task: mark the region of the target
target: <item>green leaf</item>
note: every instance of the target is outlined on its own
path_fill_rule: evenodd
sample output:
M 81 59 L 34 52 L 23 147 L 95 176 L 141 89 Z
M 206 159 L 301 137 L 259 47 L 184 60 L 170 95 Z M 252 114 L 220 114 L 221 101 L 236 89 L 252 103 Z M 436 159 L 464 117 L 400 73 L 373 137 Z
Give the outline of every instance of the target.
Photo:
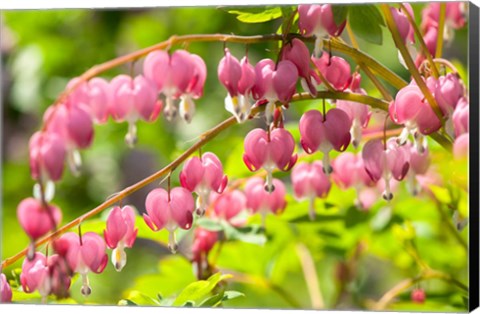
M 155 305 L 156 306 L 160 305 L 159 301 L 139 291 L 135 290 L 134 290 L 130 292 L 125 300 L 128 303 L 125 305 L 132 305 L 132 304 L 129 303 L 133 303 L 133 305 Z
M 242 22 L 247 23 L 261 23 L 273 20 L 282 17 L 282 11 L 281 7 L 272 7 L 268 8 L 258 7 L 240 7 L 237 9 L 233 9 L 227 10 L 228 13 L 237 15 L 237 19 Z
M 225 291 L 224 294 L 222 301 L 226 301 L 234 299 L 240 297 L 244 297 L 245 295 L 245 294 L 238 291 L 230 290 L 229 291 Z
M 383 35 L 381 27 L 385 25 L 383 18 L 377 7 L 374 5 L 358 5 L 351 8 L 348 12 L 348 16 L 349 22 L 352 28 L 353 33 L 359 37 L 371 43 L 379 45 L 383 44 Z
M 231 275 L 223 275 L 220 273 L 216 273 L 206 280 L 202 280 L 194 282 L 187 286 L 178 296 L 175 300 L 172 305 L 175 306 L 184 306 L 187 302 L 191 302 L 193 305 L 200 304 L 201 301 L 208 296 L 217 285 L 221 281 L 225 279 L 231 278 Z
M 123 299 L 119 301 L 117 305 L 122 306 L 136 306 L 138 305 L 134 302 L 130 300 L 126 299 Z
M 200 307 L 215 307 L 219 305 L 222 301 L 224 297 L 224 291 L 221 291 L 221 292 L 210 297 L 204 300 L 199 306 Z
M 334 21 L 336 25 L 341 25 L 345 20 L 347 16 L 348 12 L 348 7 L 350 7 L 346 5 L 334 4 L 336 5 L 332 5 L 332 9 L 334 17 Z

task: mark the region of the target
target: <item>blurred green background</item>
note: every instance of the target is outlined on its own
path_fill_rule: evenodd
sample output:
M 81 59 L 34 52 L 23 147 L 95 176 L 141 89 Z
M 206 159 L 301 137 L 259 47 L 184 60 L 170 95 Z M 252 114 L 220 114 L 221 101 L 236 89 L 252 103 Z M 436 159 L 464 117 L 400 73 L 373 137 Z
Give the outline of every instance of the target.
M 414 241 L 421 258 L 431 267 L 451 274 L 463 282 L 467 282 L 467 252 L 446 229 L 438 208 L 428 196 L 411 197 L 402 183 L 389 210 L 382 199 L 368 212 L 360 212 L 351 206 L 355 197 L 354 190 L 342 191 L 334 186 L 326 202 L 317 200 L 318 211 L 331 218 L 311 223 L 297 219 L 307 213 L 307 202 L 298 202 L 289 194 L 289 204 L 283 216 L 270 216 L 267 220 L 267 244 L 261 245 L 235 241 L 224 244 L 216 265 L 219 269 L 248 275 L 244 282 L 231 282 L 228 287 L 246 295 L 224 304 L 231 307 L 312 308 L 298 253 L 302 244 L 308 248 L 314 260 L 326 308 L 358 309 L 367 307 L 368 300 L 378 300 L 385 292 L 402 279 L 414 277 L 420 269 L 405 243 L 410 225 L 415 230 Z M 1 31 L 3 119 L 2 142 L 2 212 L 1 259 L 11 256 L 27 246 L 28 240 L 16 220 L 16 206 L 22 199 L 31 196 L 34 182 L 30 177 L 28 165 L 28 139 L 40 126 L 43 113 L 59 94 L 71 78 L 79 75 L 94 65 L 167 39 L 174 34 L 218 33 L 252 35 L 276 32 L 282 21 L 277 20 L 259 24 L 245 24 L 236 20 L 235 16 L 215 7 L 197 8 L 162 8 L 119 10 L 50 10 L 10 11 L 1 13 Z M 110 195 L 160 169 L 192 144 L 200 134 L 231 115 L 224 110 L 225 89 L 217 80 L 217 65 L 223 54 L 223 43 L 192 43 L 187 50 L 203 57 L 207 65 L 208 74 L 203 97 L 197 101 L 197 113 L 189 126 L 182 121 L 168 122 L 162 117 L 152 124 L 138 122 L 139 141 L 134 150 L 123 144 L 128 125 L 112 123 L 95 127 L 95 139 L 91 148 L 82 152 L 84 164 L 81 177 L 73 177 L 68 170 L 62 181 L 57 184 L 54 202 L 64 211 L 63 223 L 70 221 L 101 203 Z M 165 243 L 165 230 L 155 234 L 139 219 L 140 237 L 134 248 L 128 251 L 128 264 L 121 273 L 116 273 L 110 263 L 103 274 L 90 276 L 93 293 L 87 300 L 81 294 L 79 281 L 72 285 L 72 298 L 62 302 L 114 304 L 136 290 L 155 298 L 158 293 L 164 296 L 173 296 L 196 279 L 191 264 L 182 255 L 172 256 L 158 242 Z M 251 175 L 242 161 L 243 139 L 248 130 L 264 124 L 260 119 L 229 128 L 203 149 L 216 153 L 222 161 L 231 181 Z M 454 311 L 465 310 L 462 291 L 437 279 L 420 283 L 427 292 L 427 302 L 422 305 L 411 304 L 408 291 L 403 293 L 391 309 Z M 445 173 L 446 187 L 437 191 L 447 204 L 452 193 L 460 193 L 463 215 L 466 215 L 466 193 L 453 178 L 450 171 L 456 171 L 458 177 L 465 179 L 466 165 L 453 165 L 447 154 L 431 141 L 434 163 L 441 174 Z M 391 36 L 384 27 L 383 46 L 378 46 L 359 40 L 359 47 L 407 80 L 410 74 L 399 64 Z M 467 28 L 456 32 L 454 42 L 445 49 L 444 57 L 454 61 L 466 80 Z M 271 43 L 248 45 L 248 55 L 252 65 L 263 58 L 276 58 L 279 45 Z M 318 101 L 291 106 L 287 116 L 286 127 L 291 130 L 298 143 L 298 118 L 309 108 L 318 108 Z M 124 203 L 133 205 L 143 213 L 145 195 L 159 183 L 147 187 L 127 198 Z M 343 286 L 339 280 L 341 265 L 353 263 L 355 271 Z M 82 231 L 103 231 L 103 217 L 83 224 Z M 241 44 L 227 44 L 232 53 L 239 59 L 245 54 L 246 46 Z M 108 79 L 120 73 L 130 73 L 130 64 L 104 73 Z M 371 96 L 380 96 L 365 77 L 361 84 Z M 14 269 L 21 267 L 21 260 L 3 271 L 12 281 Z M 191 234 L 187 232 L 181 246 L 183 252 L 188 252 Z M 413 4 L 418 22 L 424 4 Z M 142 62 L 136 62 L 134 72 L 141 73 Z M 289 183 L 288 173 L 275 175 Z M 178 184 L 178 169 L 172 177 L 174 185 Z M 460 235 L 464 242 L 467 238 L 468 226 Z M 444 205 L 445 214 L 451 215 L 452 209 Z M 252 217 L 252 223 L 259 223 L 259 217 Z M 39 302 L 38 298 L 31 298 L 25 302 Z M 311 159 L 319 159 L 321 155 L 315 154 Z M 18 298 L 28 297 L 16 292 Z

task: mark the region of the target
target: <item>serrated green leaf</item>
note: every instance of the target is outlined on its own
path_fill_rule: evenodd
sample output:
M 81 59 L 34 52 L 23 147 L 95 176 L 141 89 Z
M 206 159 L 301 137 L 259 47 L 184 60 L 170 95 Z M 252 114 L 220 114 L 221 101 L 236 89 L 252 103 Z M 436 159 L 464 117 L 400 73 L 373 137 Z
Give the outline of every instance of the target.
M 338 25 L 342 24 L 345 20 L 347 16 L 349 6 L 345 5 L 335 4 L 336 5 L 332 5 L 332 8 L 334 19 L 335 24 Z
M 228 13 L 237 15 L 237 19 L 242 22 L 247 23 L 261 23 L 270 21 L 282 17 L 282 11 L 281 7 L 272 7 L 268 8 L 260 7 L 247 7 L 245 8 L 241 7 L 237 9 L 227 10 Z
M 352 28 L 353 33 L 357 36 L 371 43 L 379 45 L 383 44 L 383 35 L 381 27 L 385 25 L 383 18 L 378 9 L 375 5 L 358 5 L 351 8 L 348 12 L 348 19 L 350 24 Z

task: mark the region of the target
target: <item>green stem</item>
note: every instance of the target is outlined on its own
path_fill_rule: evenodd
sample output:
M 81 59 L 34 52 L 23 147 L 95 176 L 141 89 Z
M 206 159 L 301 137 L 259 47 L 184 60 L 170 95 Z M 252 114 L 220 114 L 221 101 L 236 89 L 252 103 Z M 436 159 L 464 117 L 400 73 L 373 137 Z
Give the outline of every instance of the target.
M 381 7 L 384 14 L 387 25 L 393 37 L 394 41 L 402 56 L 406 64 L 409 71 L 431 107 L 443 125 L 444 123 L 443 115 L 435 99 L 417 69 L 402 39 L 398 30 L 395 22 L 392 15 L 388 4 L 382 4 Z

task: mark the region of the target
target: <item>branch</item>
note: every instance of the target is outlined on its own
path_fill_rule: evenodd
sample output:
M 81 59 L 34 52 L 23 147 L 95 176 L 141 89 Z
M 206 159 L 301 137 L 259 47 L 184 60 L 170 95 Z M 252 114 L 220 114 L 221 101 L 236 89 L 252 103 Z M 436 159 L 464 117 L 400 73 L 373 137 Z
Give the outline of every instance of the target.
M 384 14 L 387 25 L 391 33 L 395 43 L 401 54 L 406 64 L 408 69 L 415 81 L 417 85 L 420 89 L 435 113 L 439 119 L 443 123 L 444 122 L 443 115 L 435 99 L 417 69 L 400 35 L 395 22 L 392 15 L 388 4 L 382 4 L 381 7 Z

